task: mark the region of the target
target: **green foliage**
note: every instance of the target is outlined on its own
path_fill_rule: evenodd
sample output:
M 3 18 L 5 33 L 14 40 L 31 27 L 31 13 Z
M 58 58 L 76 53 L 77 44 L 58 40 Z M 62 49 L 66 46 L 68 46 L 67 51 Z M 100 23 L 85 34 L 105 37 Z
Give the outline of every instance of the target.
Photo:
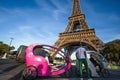
M 103 55 L 105 53 L 107 55 L 107 59 L 110 60 L 115 61 L 119 61 L 120 57 L 120 40 L 118 39 L 113 41 L 112 41 L 105 44 L 105 48 L 103 50 Z
M 9 53 L 9 50 L 12 50 L 16 48 L 14 46 L 10 47 L 9 45 L 4 43 L 1 41 L 0 42 L 0 56 L 4 54 L 4 52 Z

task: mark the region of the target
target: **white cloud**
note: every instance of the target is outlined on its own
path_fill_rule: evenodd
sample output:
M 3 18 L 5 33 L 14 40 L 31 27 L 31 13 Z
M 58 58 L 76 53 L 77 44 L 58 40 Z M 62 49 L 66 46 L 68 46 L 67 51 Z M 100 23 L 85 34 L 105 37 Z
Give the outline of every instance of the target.
M 25 32 L 29 30 L 32 30 L 34 28 L 31 26 L 21 26 L 19 27 L 18 27 L 20 31 L 25 31 Z
M 70 7 L 70 3 L 67 3 L 68 1 L 67 2 L 63 1 L 65 3 L 61 3 L 61 5 L 59 0 L 51 0 L 53 4 L 57 7 L 57 9 L 53 11 L 53 15 L 56 20 L 58 20 L 61 14 L 67 14 L 70 10 L 69 5 Z M 63 7 L 64 5 L 64 9 Z M 66 6 L 66 4 L 67 4 L 67 5 Z
M 39 7 L 35 9 L 35 8 L 14 8 L 15 9 L 0 8 L 1 11 L 4 11 L 2 12 L 0 12 L 1 16 L 0 14 L 1 20 L 0 18 L 0 23 L 6 22 L 7 24 L 8 25 L 4 27 L 10 26 L 15 28 L 8 29 L 7 28 L 6 33 L 9 37 L 13 37 L 14 39 L 13 44 L 18 47 L 19 45 L 23 44 L 28 45 L 32 44 L 37 43 L 54 44 L 58 37 L 58 33 L 63 32 L 67 25 L 68 24 L 63 22 L 66 18 L 66 21 L 68 17 L 71 13 L 72 7 L 72 1 L 74 0 L 49 0 L 51 3 L 50 5 L 48 2 L 45 1 L 49 1 L 48 0 L 36 0 L 36 4 L 37 3 Z M 91 29 L 92 28 L 95 28 L 97 33 L 100 37 L 105 38 L 104 41 L 108 41 L 114 39 L 119 38 L 120 36 L 115 34 L 114 33 L 117 30 L 119 30 L 117 26 L 116 28 L 113 26 L 117 24 L 112 24 L 119 21 L 120 21 L 120 16 L 112 13 L 107 14 L 100 12 L 102 13 L 99 13 L 95 11 L 93 6 L 87 3 L 87 1 L 80 0 L 83 6 L 81 6 L 82 12 L 85 13 L 86 18 L 89 26 L 92 25 Z M 111 33 L 113 33 L 113 36 L 112 38 L 110 34 Z M 112 21 L 113 23 L 111 23 Z M 2 26 L 1 24 L 0 26 Z M 52 7 L 51 5 L 52 4 Z M 106 38 L 107 37 L 109 38 Z
M 48 0 L 36 0 L 36 2 L 40 7 L 40 9 L 41 7 L 43 11 L 44 10 L 50 13 L 51 13 L 52 17 L 53 16 L 57 21 L 61 15 L 62 14 L 66 14 L 71 10 L 69 8 L 70 2 L 66 1 L 62 0 L 64 1 L 56 0 L 49 0 L 50 3 L 51 1 L 52 6 L 46 1 Z M 64 9 L 63 7 L 64 5 Z M 62 2 L 62 3 L 61 4 L 61 2 Z M 67 2 L 69 3 L 66 3 Z M 67 4 L 67 5 L 66 6 L 66 4 Z M 53 6 L 55 7 L 52 7 Z
M 28 45 L 36 43 L 48 44 L 53 45 L 55 41 L 56 41 L 58 36 L 55 36 L 60 32 L 56 33 L 54 31 L 56 30 L 54 30 L 57 24 L 56 23 L 55 21 L 54 23 L 54 19 L 53 19 L 49 17 L 50 18 L 45 18 L 41 15 L 39 14 L 38 16 L 38 13 L 40 13 L 38 9 L 32 10 L 34 9 L 26 9 L 28 10 L 24 9 L 8 9 L 4 8 L 5 14 L 7 14 L 8 18 L 7 16 L 6 19 L 8 19 L 9 20 L 5 23 L 9 23 L 9 21 L 11 21 L 10 26 L 15 27 L 10 29 L 12 30 L 9 30 L 5 31 L 9 33 L 7 33 L 7 37 L 13 37 L 14 39 L 12 43 L 12 45 L 16 47 L 16 49 L 21 45 Z M 23 20 L 22 22 L 20 19 L 21 17 Z M 13 19 L 17 20 L 16 21 L 15 23 Z M 5 17 L 5 16 L 3 13 L 4 19 Z M 9 41 L 8 42 L 9 44 Z
M 21 45 L 28 45 L 37 43 L 46 44 L 53 45 L 56 40 L 56 36 L 57 38 L 56 34 L 53 33 L 55 32 L 51 32 L 46 30 L 42 31 L 38 29 L 40 28 L 35 28 L 32 26 L 23 26 L 16 28 L 16 30 L 15 34 L 17 34 L 13 37 L 15 38 L 13 44 L 14 42 L 14 47 L 15 45 L 16 49 Z

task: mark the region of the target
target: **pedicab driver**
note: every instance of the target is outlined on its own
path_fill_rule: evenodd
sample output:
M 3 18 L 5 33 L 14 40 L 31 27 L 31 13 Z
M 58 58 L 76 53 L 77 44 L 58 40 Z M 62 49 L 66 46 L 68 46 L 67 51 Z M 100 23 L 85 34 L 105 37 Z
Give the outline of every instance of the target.
M 76 51 L 76 57 L 78 60 L 80 73 L 81 80 L 82 80 L 83 76 L 82 71 L 82 64 L 84 64 L 86 71 L 88 79 L 91 80 L 90 77 L 88 66 L 87 61 L 87 57 L 85 48 L 83 48 L 81 43 L 80 42 L 80 46 Z

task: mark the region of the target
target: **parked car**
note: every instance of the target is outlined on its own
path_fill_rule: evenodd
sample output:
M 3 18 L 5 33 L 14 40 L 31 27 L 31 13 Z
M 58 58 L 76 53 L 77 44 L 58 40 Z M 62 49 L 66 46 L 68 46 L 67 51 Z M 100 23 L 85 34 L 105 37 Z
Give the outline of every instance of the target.
M 19 62 L 25 62 L 25 56 L 26 52 L 25 52 L 27 47 L 29 46 L 21 45 L 20 46 L 17 50 L 16 57 L 16 61 Z

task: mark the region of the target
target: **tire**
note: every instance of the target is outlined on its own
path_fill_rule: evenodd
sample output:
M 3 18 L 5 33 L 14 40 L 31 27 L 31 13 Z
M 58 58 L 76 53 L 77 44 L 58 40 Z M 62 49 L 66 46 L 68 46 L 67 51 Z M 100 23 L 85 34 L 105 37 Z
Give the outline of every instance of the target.
M 107 77 L 110 76 L 110 73 L 108 69 L 103 69 L 101 72 L 103 77 Z
M 38 70 L 35 66 L 31 65 L 29 66 L 27 66 L 23 71 L 23 75 L 22 73 L 23 80 L 35 80 L 37 78 L 38 74 Z

